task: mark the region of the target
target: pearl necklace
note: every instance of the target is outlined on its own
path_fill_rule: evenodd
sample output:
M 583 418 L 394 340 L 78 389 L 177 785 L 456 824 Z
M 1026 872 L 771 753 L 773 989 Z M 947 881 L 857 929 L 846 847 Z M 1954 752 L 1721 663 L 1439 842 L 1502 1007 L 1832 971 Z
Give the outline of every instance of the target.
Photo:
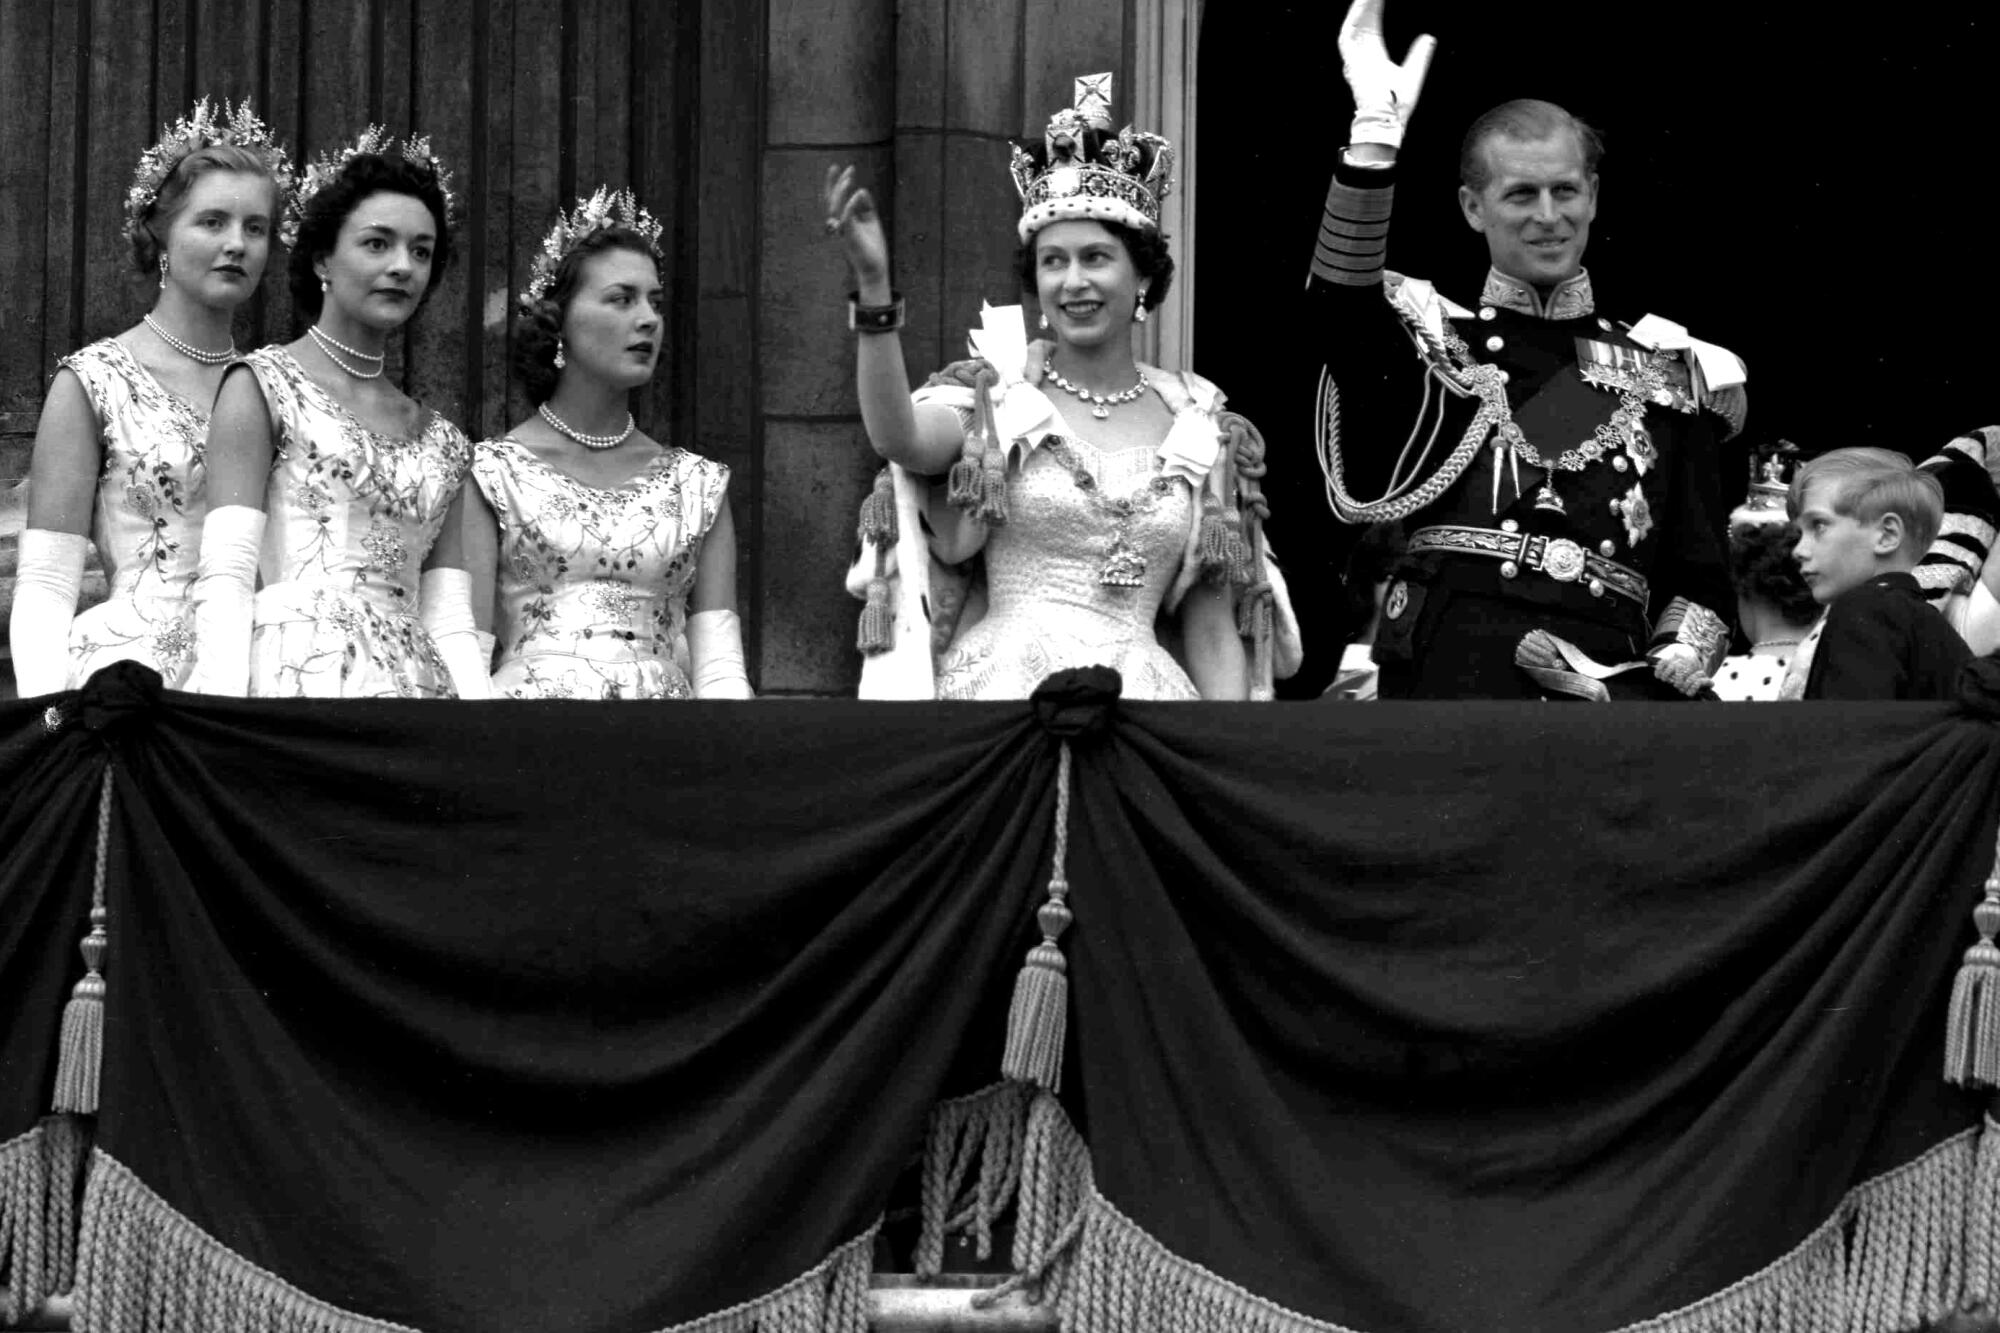
M 1142 371 L 1136 384 L 1128 390 L 1108 396 L 1084 389 L 1070 381 L 1054 368 L 1052 358 L 1045 358 L 1043 369 L 1045 377 L 1070 394 L 1092 405 L 1091 414 L 1096 419 L 1108 419 L 1111 405 L 1120 405 L 1138 400 L 1151 385 Z
M 540 416 L 556 431 L 589 449 L 602 450 L 613 448 L 624 442 L 636 428 L 635 420 L 629 410 L 624 428 L 615 434 L 591 434 L 575 429 L 555 414 L 545 401 L 538 409 Z
M 149 312 L 142 316 L 142 322 L 172 349 L 184 356 L 201 364 L 211 366 L 226 364 L 236 359 L 238 352 L 233 340 L 226 351 L 210 351 L 198 348 L 180 339 L 166 330 Z
M 358 379 L 377 379 L 383 375 L 385 368 L 385 354 L 373 355 L 350 348 L 325 334 L 316 325 L 308 327 L 308 334 L 332 363 L 347 374 Z M 373 370 L 358 370 L 343 360 L 341 354 L 361 362 L 372 361 L 376 363 Z
M 1770 639 L 1754 642 L 1751 646 L 1751 652 L 1755 654 L 1762 649 L 1790 646 L 1796 647 L 1802 642 L 1802 638 L 1790 638 L 1788 639 Z

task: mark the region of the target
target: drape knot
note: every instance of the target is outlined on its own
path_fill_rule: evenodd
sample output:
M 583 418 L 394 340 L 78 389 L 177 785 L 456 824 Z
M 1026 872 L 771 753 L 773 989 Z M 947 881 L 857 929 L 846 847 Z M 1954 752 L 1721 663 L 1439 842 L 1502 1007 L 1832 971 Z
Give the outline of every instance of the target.
M 1047 735 L 1062 741 L 1100 733 L 1108 727 L 1111 714 L 1122 691 L 1122 678 L 1116 670 L 1105 666 L 1090 666 L 1063 670 L 1051 674 L 1037 687 L 1030 699 L 1036 721 Z
M 97 671 L 84 683 L 78 701 L 78 714 L 84 729 L 107 741 L 145 719 L 159 704 L 163 688 L 162 678 L 155 670 L 133 661 L 120 661 Z

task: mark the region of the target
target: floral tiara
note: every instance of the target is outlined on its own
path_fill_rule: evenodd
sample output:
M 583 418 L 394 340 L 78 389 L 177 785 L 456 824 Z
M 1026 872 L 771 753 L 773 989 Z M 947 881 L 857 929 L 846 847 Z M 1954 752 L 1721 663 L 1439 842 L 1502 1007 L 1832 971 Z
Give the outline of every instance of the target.
M 387 155 L 395 139 L 381 126 L 369 125 L 355 140 L 330 153 L 322 154 L 309 165 L 296 191 L 292 194 L 280 231 L 280 238 L 288 248 L 295 245 L 311 200 L 332 182 L 352 159 L 361 155 Z M 399 154 L 407 161 L 428 171 L 433 177 L 444 200 L 446 228 L 456 227 L 461 215 L 461 201 L 453 189 L 451 173 L 432 150 L 429 137 L 405 136 Z
M 562 260 L 585 238 L 598 231 L 614 227 L 634 232 L 643 238 L 656 261 L 662 258 L 657 244 L 663 224 L 640 206 L 630 189 L 614 190 L 601 186 L 587 199 L 579 197 L 575 210 L 561 213 L 533 261 L 528 286 L 520 301 L 524 308 L 532 308 L 550 290 Z
M 227 144 L 249 151 L 261 160 L 277 187 L 281 204 L 289 199 L 295 178 L 289 157 L 246 100 L 233 104 L 202 99 L 184 116 L 166 128 L 160 140 L 142 153 L 125 200 L 125 233 L 135 241 L 140 236 L 166 182 L 188 157 L 206 148 Z

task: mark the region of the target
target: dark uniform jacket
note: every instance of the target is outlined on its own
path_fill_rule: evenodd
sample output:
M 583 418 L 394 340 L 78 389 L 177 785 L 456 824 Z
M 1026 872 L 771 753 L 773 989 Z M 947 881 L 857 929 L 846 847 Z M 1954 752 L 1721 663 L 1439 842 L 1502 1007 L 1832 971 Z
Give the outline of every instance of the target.
M 1973 658 L 1968 644 L 1926 598 L 1917 578 L 1907 572 L 1881 574 L 1839 596 L 1829 605 L 1823 624 L 1819 627 L 1803 695 L 1804 699 L 1887 700 L 1946 700 L 1954 697 L 1959 670 Z
M 1394 168 L 1368 170 L 1340 164 L 1332 184 L 1306 299 L 1324 363 L 1316 404 L 1322 462 L 1342 474 L 1315 508 L 1322 532 L 1282 534 L 1285 548 L 1345 549 L 1334 524 L 1401 520 L 1411 548 L 1395 571 L 1375 641 L 1384 697 L 1539 697 L 1547 687 L 1514 665 L 1515 648 L 1529 630 L 1546 629 L 1606 666 L 1631 661 L 1663 643 L 1688 642 L 1711 671 L 1726 651 L 1733 595 L 1728 578 L 1716 438 L 1728 423 L 1701 405 L 1687 353 L 1649 351 L 1596 311 L 1587 273 L 1560 286 L 1544 303 L 1531 288 L 1494 272 L 1475 312 L 1429 298 L 1425 285 L 1384 271 Z M 1321 624 L 1305 624 L 1308 677 L 1332 671 L 1340 656 Z M 1620 677 L 1614 692 L 1678 698 L 1641 669 Z M 1311 594 L 1299 597 L 1302 619 L 1325 605 Z M 1294 588 L 1328 572 L 1309 568 L 1293 578 Z M 1638 429 L 1621 429 L 1621 407 Z

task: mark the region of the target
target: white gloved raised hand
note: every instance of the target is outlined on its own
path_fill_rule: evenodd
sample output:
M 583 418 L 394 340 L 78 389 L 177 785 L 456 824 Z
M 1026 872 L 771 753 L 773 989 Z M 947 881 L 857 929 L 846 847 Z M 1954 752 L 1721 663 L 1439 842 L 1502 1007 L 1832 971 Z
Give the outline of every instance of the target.
M 1348 144 L 1380 144 L 1392 150 L 1400 147 L 1437 43 L 1428 33 L 1414 39 L 1402 63 L 1392 62 L 1384 44 L 1382 26 L 1383 0 L 1352 0 L 1338 39 L 1344 74 L 1356 105 Z

